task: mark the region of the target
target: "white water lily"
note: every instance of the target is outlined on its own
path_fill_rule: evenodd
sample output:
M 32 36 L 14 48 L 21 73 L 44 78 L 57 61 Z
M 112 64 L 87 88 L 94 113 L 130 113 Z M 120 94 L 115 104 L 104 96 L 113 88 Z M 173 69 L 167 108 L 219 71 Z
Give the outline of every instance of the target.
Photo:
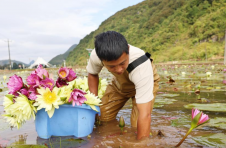
M 93 94 L 89 92 L 85 95 L 84 95 L 87 100 L 88 101 L 83 102 L 88 105 L 94 110 L 98 112 L 98 111 L 95 106 L 99 106 L 103 104 L 100 104 L 101 100 L 96 96 Z
M 183 78 L 186 74 L 186 72 L 182 72 L 182 73 Z
M 207 77 L 211 77 L 212 73 L 210 72 L 206 72 Z
M 213 69 L 216 67 L 213 65 L 210 67 Z
M 35 104 L 34 102 L 34 106 L 35 106 L 39 107 L 36 109 L 39 110 L 43 108 L 45 109 L 45 110 L 48 114 L 50 118 L 53 116 L 55 109 L 56 108 L 58 109 L 60 104 L 61 105 L 65 103 L 61 100 L 61 99 L 58 93 L 59 93 L 60 89 L 56 87 L 55 87 L 51 92 L 49 88 L 44 88 L 42 87 L 38 89 L 37 90 L 40 95 L 37 95 L 37 98 Z

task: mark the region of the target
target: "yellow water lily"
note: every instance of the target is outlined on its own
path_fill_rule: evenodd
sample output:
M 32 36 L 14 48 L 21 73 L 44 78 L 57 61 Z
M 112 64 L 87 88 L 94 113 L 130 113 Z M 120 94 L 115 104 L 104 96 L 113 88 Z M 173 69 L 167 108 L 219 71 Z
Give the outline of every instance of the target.
M 22 122 L 28 120 L 33 116 L 34 120 L 35 118 L 35 112 L 37 112 L 36 108 L 31 104 L 35 101 L 32 101 L 28 100 L 28 98 L 24 95 L 20 94 L 16 99 L 16 101 L 12 106 L 10 109 L 11 109 L 11 114 L 16 116 L 18 118 L 18 122 Z
M 94 110 L 98 112 L 98 111 L 95 106 L 99 106 L 103 104 L 99 104 L 101 103 L 101 101 L 98 97 L 93 94 L 89 92 L 88 93 L 84 95 L 87 100 L 88 101 L 83 102 L 88 105 Z
M 212 75 L 212 73 L 210 72 L 206 72 L 207 77 L 211 77 Z
M 78 78 L 76 79 L 75 88 L 76 88 L 80 89 L 86 92 L 89 90 L 87 77 L 83 77 L 83 80 L 82 78 Z
M 63 103 L 67 103 L 71 95 L 72 90 L 76 87 L 75 86 L 76 81 L 74 80 L 70 82 L 68 82 L 68 85 L 58 88 L 61 90 L 58 92 L 58 94 L 60 97 L 62 101 L 66 101 Z
M 55 86 L 51 92 L 49 88 L 44 88 L 42 87 L 38 89 L 37 90 L 40 95 L 37 95 L 37 99 L 34 101 L 37 101 L 33 105 L 38 107 L 37 110 L 39 110 L 43 108 L 44 108 L 50 118 L 53 116 L 55 109 L 56 108 L 58 109 L 60 104 L 61 105 L 65 103 L 62 101 L 61 100 L 60 95 L 58 94 L 60 90 L 60 89 L 56 87 Z
M 213 65 L 210 67 L 213 69 L 216 67 Z
M 3 104 L 4 108 L 4 109 L 7 114 L 10 113 L 10 106 L 13 105 L 13 95 L 7 94 L 9 95 L 5 95 Z
M 98 95 L 99 98 L 102 98 L 106 90 L 108 83 L 106 79 L 102 79 L 100 82 L 99 86 Z
M 10 125 L 15 127 L 16 125 L 18 129 L 19 129 L 23 123 L 24 123 L 28 120 L 33 116 L 34 120 L 35 118 L 35 112 L 37 111 L 35 107 L 31 104 L 35 101 L 31 101 L 24 95 L 20 94 L 16 99 L 16 101 L 17 102 L 13 103 L 13 95 L 6 95 L 4 99 L 4 103 L 3 103 L 6 114 L 2 115 L 7 119 L 7 121 Z
M 75 88 L 76 80 L 75 78 L 73 81 L 67 83 L 69 84 L 65 87 L 67 87 L 73 90 Z
M 60 88 L 60 92 L 57 94 L 60 96 L 61 100 L 65 101 L 67 103 L 71 95 L 72 90 L 73 86 L 72 88 L 69 84 L 68 86 L 64 86 Z
M 5 74 L 3 77 L 4 81 L 4 83 L 7 78 L 7 76 Z
M 23 122 L 18 122 L 18 121 L 17 117 L 9 114 L 4 114 L 6 115 L 2 115 L 6 118 L 6 120 L 11 126 L 16 127 L 19 129 L 22 125 L 24 122 L 22 123 Z

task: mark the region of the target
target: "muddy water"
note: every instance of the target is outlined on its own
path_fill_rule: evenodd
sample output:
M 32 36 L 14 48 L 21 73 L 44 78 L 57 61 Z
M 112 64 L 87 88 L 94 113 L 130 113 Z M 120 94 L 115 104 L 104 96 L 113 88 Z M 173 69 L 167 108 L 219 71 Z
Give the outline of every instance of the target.
M 130 99 L 118 114 L 116 119 L 110 122 L 104 122 L 99 126 L 95 126 L 91 135 L 86 137 L 78 138 L 72 136 L 64 137 L 53 137 L 47 140 L 39 138 L 35 130 L 35 124 L 33 120 L 26 122 L 20 129 L 12 128 L 7 124 L 1 115 L 0 118 L 0 147 L 69 147 L 77 147 L 88 148 L 92 147 L 97 148 L 111 148 L 152 147 L 174 147 L 183 137 L 190 127 L 191 109 L 187 109 L 183 106 L 192 103 L 200 103 L 200 98 L 204 98 L 213 103 L 226 103 L 226 87 L 221 82 L 224 77 L 224 73 L 218 73 L 216 77 L 211 77 L 211 79 L 207 79 L 201 67 L 196 70 L 196 76 L 192 75 L 191 69 L 187 70 L 188 76 L 184 77 L 180 76 L 180 72 L 184 69 L 170 69 L 170 74 L 165 74 L 161 71 L 162 67 L 158 67 L 161 75 L 160 89 L 156 99 L 156 105 L 152 114 L 151 133 L 150 137 L 139 141 L 136 140 L 136 128 L 132 128 L 130 124 L 130 115 L 132 107 Z M 226 147 L 226 141 L 212 138 L 201 139 L 201 137 L 218 134 L 224 134 L 220 136 L 225 136 L 226 130 L 220 128 L 209 126 L 205 125 L 193 130 L 180 147 Z M 221 117 L 226 118 L 226 113 L 224 112 L 204 111 L 204 113 L 209 115 L 210 118 Z M 120 129 L 118 126 L 118 120 L 120 116 L 124 117 L 126 125 L 122 134 L 120 133 Z M 2 107 L 3 100 L 6 90 L 4 88 L 0 95 L 0 115 L 4 114 L 3 105 Z M 197 84 L 201 84 L 201 93 L 199 94 L 194 93 Z M 102 77 L 111 79 L 108 72 L 102 73 Z M 168 81 L 168 76 L 171 75 L 175 82 L 170 84 Z M 215 89 L 206 89 L 213 86 L 220 87 L 220 91 Z M 77 74 L 81 76 L 85 75 L 85 71 L 81 71 Z M 25 78 L 28 74 L 18 74 Z M 158 134 L 160 130 L 163 135 Z M 163 103 L 158 101 L 163 99 Z

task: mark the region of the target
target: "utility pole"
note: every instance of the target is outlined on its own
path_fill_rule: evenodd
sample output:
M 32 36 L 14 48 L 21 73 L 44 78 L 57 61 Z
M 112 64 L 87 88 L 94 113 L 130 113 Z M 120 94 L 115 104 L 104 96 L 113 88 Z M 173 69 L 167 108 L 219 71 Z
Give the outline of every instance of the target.
M 226 65 L 226 29 L 225 31 L 225 43 L 224 56 L 224 65 Z
M 9 39 L 5 42 L 8 42 L 8 47 L 9 59 L 9 65 L 10 71 L 12 66 L 11 63 L 10 53 L 10 49 L 9 42 L 10 42 Z

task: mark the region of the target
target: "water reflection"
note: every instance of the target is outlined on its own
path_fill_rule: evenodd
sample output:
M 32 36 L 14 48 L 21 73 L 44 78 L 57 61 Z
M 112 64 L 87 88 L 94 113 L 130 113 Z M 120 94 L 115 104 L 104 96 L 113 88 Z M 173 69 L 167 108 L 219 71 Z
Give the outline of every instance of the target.
M 210 68 L 199 66 L 187 68 L 178 66 L 177 68 L 162 66 L 157 66 L 161 77 L 159 94 L 157 96 L 155 106 L 153 110 L 152 117 L 151 130 L 152 136 L 146 139 L 139 141 L 136 140 L 136 128 L 132 128 L 130 122 L 130 116 L 132 107 L 130 99 L 118 114 L 115 120 L 108 122 L 103 122 L 101 126 L 95 127 L 92 134 L 88 137 L 84 137 L 80 138 L 71 136 L 63 137 L 53 137 L 47 140 L 39 138 L 36 133 L 34 121 L 31 120 L 24 124 L 22 128 L 18 130 L 15 128 L 10 129 L 10 126 L 3 119 L 2 114 L 4 114 L 3 106 L 2 105 L 4 96 L 7 90 L 6 87 L 6 83 L 1 83 L 0 86 L 3 90 L 0 94 L 0 147 L 66 147 L 81 147 L 88 148 L 92 147 L 96 148 L 105 147 L 123 147 L 174 147 L 186 133 L 190 126 L 191 114 L 191 109 L 184 108 L 184 105 L 195 103 L 207 104 L 210 103 L 226 103 L 225 94 L 226 96 L 226 86 L 222 82 L 226 77 L 224 72 L 216 69 L 223 69 L 219 65 L 215 67 L 216 72 Z M 187 138 L 181 147 L 226 147 L 226 134 L 225 136 L 226 130 L 225 126 L 215 127 L 207 124 L 194 130 Z M 204 113 L 209 115 L 211 119 L 222 118 L 226 120 L 226 116 L 225 112 L 208 111 L 204 111 Z M 118 125 L 119 116 L 123 116 L 126 124 L 123 135 L 120 135 L 120 129 Z M 79 78 L 88 75 L 84 69 L 80 69 L 76 72 Z M 104 70 L 101 75 L 102 78 L 107 78 L 110 83 L 111 77 L 108 71 Z M 30 72 L 20 72 L 19 75 L 25 79 Z M 12 73 L 5 73 L 5 74 L 0 73 L 0 79 L 4 75 L 8 77 L 12 75 Z M 212 73 L 211 77 L 206 78 L 206 71 L 210 71 Z M 169 75 L 175 82 L 169 84 Z M 158 136 L 159 129 L 163 134 L 165 136 Z M 54 73 L 55 75 L 57 69 L 52 69 L 50 73 Z M 181 76 L 181 72 L 186 72 L 185 76 Z M 166 75 L 163 70 L 163 68 L 168 71 Z M 200 91 L 199 93 L 195 93 L 196 89 Z M 56 79 L 56 75 L 52 76 Z

